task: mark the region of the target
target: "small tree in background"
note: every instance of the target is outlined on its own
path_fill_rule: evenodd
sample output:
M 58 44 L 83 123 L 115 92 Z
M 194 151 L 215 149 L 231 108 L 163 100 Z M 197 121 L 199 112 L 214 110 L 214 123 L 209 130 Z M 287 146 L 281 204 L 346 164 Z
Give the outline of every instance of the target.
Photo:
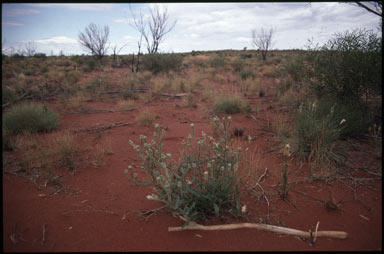
M 177 20 L 173 21 L 174 22 L 169 23 L 169 16 L 168 12 L 166 8 L 161 12 L 157 5 L 153 8 L 149 8 L 150 14 L 150 18 L 147 22 L 144 20 L 144 16 L 140 13 L 140 17 L 136 18 L 133 14 L 132 9 L 131 10 L 132 15 L 134 18 L 134 22 L 133 27 L 139 32 L 146 42 L 147 50 L 149 54 L 154 54 L 158 52 L 159 46 L 163 40 L 165 35 L 171 31 L 175 27 Z
M 28 56 L 33 56 L 36 52 L 36 48 L 37 48 L 35 44 L 33 42 L 29 42 L 25 44 L 25 48 L 24 51 L 27 57 Z
M 258 33 L 255 28 L 253 31 L 252 29 L 252 43 L 255 48 L 259 49 L 262 55 L 263 60 L 266 60 L 267 54 L 269 49 L 272 47 L 274 30 L 272 28 L 268 31 L 267 31 L 262 28 L 261 29 Z
M 93 23 L 91 23 L 86 27 L 84 32 L 80 32 L 78 36 L 78 40 L 81 45 L 88 51 L 93 55 L 97 57 L 100 61 L 106 54 L 106 53 L 108 49 L 108 45 L 107 47 L 109 36 L 109 28 L 108 26 L 104 26 L 104 28 Z

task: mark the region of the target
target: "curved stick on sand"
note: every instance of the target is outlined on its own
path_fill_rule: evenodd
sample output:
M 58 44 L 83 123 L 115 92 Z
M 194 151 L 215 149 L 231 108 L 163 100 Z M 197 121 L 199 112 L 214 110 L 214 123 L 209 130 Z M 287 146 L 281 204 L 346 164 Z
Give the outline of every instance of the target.
M 311 233 L 309 232 L 288 228 L 271 225 L 254 223 L 243 223 L 235 224 L 217 225 L 207 226 L 201 225 L 191 221 L 188 225 L 183 228 L 181 227 L 168 227 L 169 232 L 175 231 L 192 230 L 230 230 L 244 228 L 252 228 L 260 230 L 272 231 L 272 232 L 290 235 L 302 237 L 307 238 L 311 238 Z M 342 231 L 317 231 L 316 237 L 327 237 L 332 238 L 345 239 L 348 234 Z

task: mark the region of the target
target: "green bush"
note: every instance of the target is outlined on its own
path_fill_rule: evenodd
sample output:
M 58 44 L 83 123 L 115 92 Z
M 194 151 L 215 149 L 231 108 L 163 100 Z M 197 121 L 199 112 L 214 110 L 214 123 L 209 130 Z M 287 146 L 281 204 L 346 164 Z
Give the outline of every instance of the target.
M 224 57 L 220 55 L 217 55 L 215 56 L 209 60 L 209 62 L 210 66 L 216 69 L 222 70 L 223 68 L 224 70 L 225 64 L 225 59 Z
M 316 109 L 316 118 L 321 119 L 325 118 L 332 110 L 333 114 L 329 116 L 331 121 L 336 125 L 344 119 L 345 120 L 343 126 L 340 130 L 339 137 L 342 139 L 356 137 L 362 134 L 367 132 L 373 120 L 371 115 L 364 113 L 363 109 L 357 105 L 352 102 L 342 104 L 336 101 L 334 98 L 330 97 L 330 98 L 323 99 L 318 101 L 318 105 Z
M 217 117 L 213 120 L 217 126 L 221 131 L 218 141 L 202 132 L 200 139 L 195 136 L 193 123 L 191 124 L 192 132 L 188 137 L 186 143 L 183 139 L 183 149 L 182 156 L 177 162 L 173 159 L 171 154 L 164 152 L 164 146 L 162 142 L 165 134 L 165 130 L 161 130 L 156 123 L 153 135 L 156 141 L 147 142 L 146 136 L 140 136 L 140 145 L 135 145 L 131 140 L 130 143 L 136 152 L 141 162 L 141 166 L 135 166 L 148 174 L 149 178 L 145 183 L 154 185 L 154 194 L 146 196 L 148 199 L 160 201 L 170 208 L 174 215 L 180 215 L 187 219 L 186 225 L 191 221 L 195 221 L 208 218 L 215 215 L 220 217 L 228 215 L 240 216 L 242 214 L 239 197 L 239 187 L 237 177 L 235 171 L 241 160 L 244 150 L 240 147 L 233 147 L 230 129 L 231 120 L 228 116 L 228 121 L 221 123 Z M 132 166 L 129 166 L 126 174 L 130 173 L 133 181 L 139 185 L 137 174 L 133 172 Z
M 303 57 L 299 56 L 295 56 L 293 57 L 289 57 L 285 64 L 284 68 L 285 70 L 295 82 L 301 81 L 301 80 L 305 78 L 306 71 Z
M 24 105 L 19 105 L 12 108 L 6 113 L 4 114 L 3 121 L 4 128 L 8 133 L 13 134 L 17 134 L 25 131 L 29 132 L 50 131 L 56 128 L 58 124 L 58 118 L 57 114 L 51 111 L 45 106 L 38 105 L 32 104 L 22 104 Z
M 233 69 L 235 72 L 239 72 L 242 71 L 245 65 L 244 61 L 240 59 L 237 59 L 231 63 L 231 65 Z
M 240 76 L 242 80 L 245 80 L 249 78 L 255 79 L 256 77 L 256 75 L 252 70 L 248 69 L 244 69 L 246 70 L 243 70 L 240 72 Z
M 150 71 L 154 74 L 160 73 L 161 72 L 168 73 L 172 70 L 177 71 L 179 70 L 182 64 L 183 58 L 180 54 L 147 54 L 142 56 L 142 65 L 145 69 Z
M 221 96 L 216 99 L 213 108 L 214 106 L 214 112 L 219 113 L 224 113 L 231 114 L 243 112 L 250 112 L 251 110 L 250 104 L 247 101 L 240 97 L 236 96 Z
M 333 105 L 328 112 L 324 111 L 327 107 L 316 101 L 313 103 L 308 103 L 305 105 L 302 104 L 295 118 L 296 124 L 295 130 L 293 136 L 293 153 L 300 157 L 308 158 L 312 162 L 318 165 L 322 165 L 330 163 L 336 163 L 341 164 L 345 162 L 347 158 L 345 151 L 339 142 L 342 131 L 345 125 L 345 121 L 337 121 L 335 115 L 336 110 L 336 105 Z
M 330 40 L 317 51 L 315 51 L 316 57 L 312 67 L 315 80 L 313 87 L 318 97 L 336 96 L 337 100 L 342 103 L 348 103 L 352 101 L 360 106 L 365 107 L 371 99 L 382 94 L 382 38 L 370 30 L 360 29 L 356 29 L 351 32 L 347 31 L 344 33 L 337 33 L 334 38 Z
M 45 59 L 46 58 L 46 54 L 42 53 L 37 53 L 32 56 L 35 58 L 44 58 Z
M 2 86 L 2 104 L 12 103 L 12 102 L 16 100 L 17 96 L 14 91 L 10 89 L 10 88 L 6 86 Z

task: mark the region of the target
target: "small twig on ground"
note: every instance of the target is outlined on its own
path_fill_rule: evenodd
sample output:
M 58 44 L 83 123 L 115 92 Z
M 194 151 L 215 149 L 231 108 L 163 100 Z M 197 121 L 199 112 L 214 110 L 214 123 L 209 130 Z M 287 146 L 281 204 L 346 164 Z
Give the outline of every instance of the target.
M 145 212 L 141 212 L 141 215 L 146 216 L 154 213 L 158 211 L 159 210 L 163 209 L 164 208 L 168 206 L 166 205 L 159 207 Z
M 93 127 L 86 129 L 76 130 L 72 131 L 73 133 L 86 132 L 90 132 L 90 133 L 94 132 L 98 132 L 105 131 L 105 130 L 117 127 L 119 127 L 131 125 L 131 123 L 121 123 L 117 122 L 119 123 L 109 124 L 103 124 Z
M 42 236 L 41 245 L 44 246 L 46 239 L 46 230 L 47 224 L 44 224 L 42 227 Z
M 355 200 L 359 201 L 369 212 L 371 209 L 366 203 L 357 196 L 357 189 L 358 187 L 356 182 L 354 182 L 354 186 L 353 191 Z

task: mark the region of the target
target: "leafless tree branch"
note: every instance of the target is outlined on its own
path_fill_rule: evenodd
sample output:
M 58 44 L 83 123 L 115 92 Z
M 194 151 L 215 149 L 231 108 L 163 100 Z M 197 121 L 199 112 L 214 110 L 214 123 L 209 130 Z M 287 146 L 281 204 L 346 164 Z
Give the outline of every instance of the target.
M 104 55 L 105 55 L 107 51 L 109 46 L 107 45 L 109 37 L 109 28 L 108 26 L 104 26 L 104 28 L 93 23 L 91 23 L 86 27 L 84 32 L 80 32 L 78 36 L 78 40 L 81 45 L 93 55 L 98 57 L 101 60 Z
M 159 6 L 156 5 L 154 8 L 149 8 L 150 16 L 149 20 L 145 21 L 142 13 L 140 11 L 140 15 L 138 18 L 133 15 L 132 8 L 131 11 L 133 18 L 133 27 L 139 32 L 146 42 L 147 50 L 149 54 L 158 53 L 160 43 L 163 41 L 165 35 L 169 33 L 176 26 L 177 19 L 170 23 L 169 16 L 168 12 L 166 8 L 161 12 Z
M 25 51 L 24 51 L 27 56 L 33 56 L 36 52 L 36 48 L 37 48 L 35 44 L 33 42 L 29 42 L 25 44 Z
M 355 3 L 360 7 L 361 7 L 372 13 L 373 13 L 381 17 L 382 17 L 382 2 L 380 1 L 374 1 L 373 4 L 375 9 L 374 9 L 370 7 L 364 3 L 356 1 Z
M 258 33 L 255 28 L 253 31 L 252 29 L 252 42 L 253 46 L 259 49 L 262 55 L 263 60 L 266 60 L 266 58 L 268 51 L 272 46 L 272 42 L 274 31 L 272 28 L 268 31 L 267 31 L 262 28 L 261 29 Z

